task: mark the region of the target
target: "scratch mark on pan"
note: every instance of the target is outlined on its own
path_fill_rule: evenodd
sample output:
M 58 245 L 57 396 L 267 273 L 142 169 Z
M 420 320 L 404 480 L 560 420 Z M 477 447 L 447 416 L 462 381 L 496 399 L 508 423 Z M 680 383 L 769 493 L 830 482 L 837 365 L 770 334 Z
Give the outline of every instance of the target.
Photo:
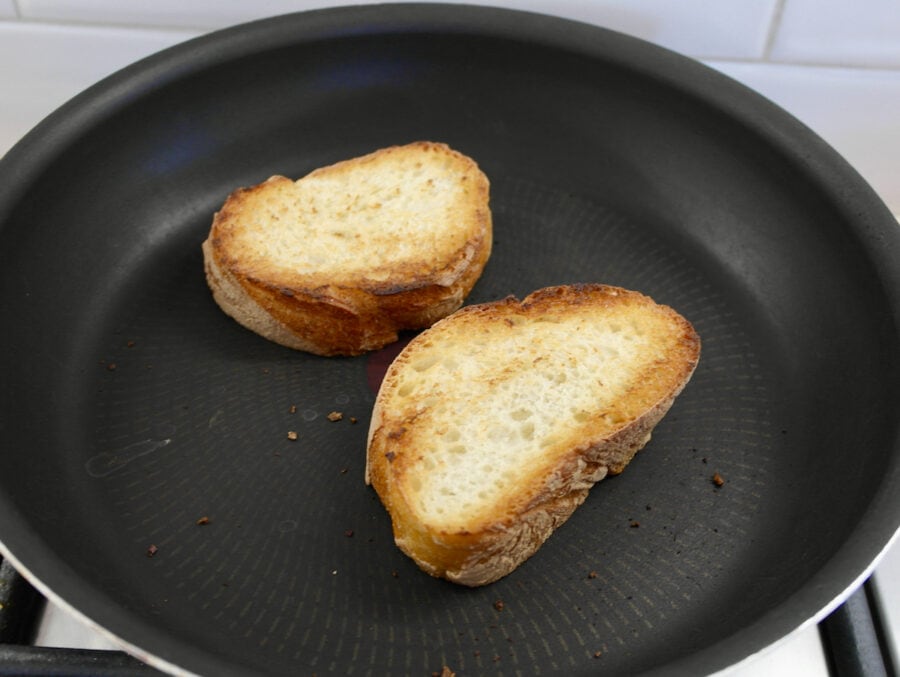
M 164 439 L 149 439 L 134 443 L 114 452 L 103 452 L 92 457 L 85 463 L 85 468 L 89 476 L 98 478 L 107 476 L 115 472 L 134 460 L 144 456 L 166 446 L 171 442 L 171 438 Z

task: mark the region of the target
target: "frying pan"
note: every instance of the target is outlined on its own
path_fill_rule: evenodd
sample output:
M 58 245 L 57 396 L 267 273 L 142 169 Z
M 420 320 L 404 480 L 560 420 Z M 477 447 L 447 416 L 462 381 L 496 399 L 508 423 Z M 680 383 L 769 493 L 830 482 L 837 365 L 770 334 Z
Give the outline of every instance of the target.
M 623 35 L 559 19 L 495 9 L 430 4 L 336 9 L 274 18 L 218 32 L 167 50 L 114 75 L 60 108 L 8 153 L 0 166 L 0 295 L 3 373 L 0 472 L 0 534 L 4 551 L 42 590 L 118 638 L 131 653 L 167 671 L 209 674 L 430 674 L 446 665 L 461 674 L 707 673 L 741 661 L 834 608 L 872 567 L 900 524 L 898 453 L 900 234 L 887 209 L 851 168 L 811 131 L 763 98 L 691 60 Z M 366 432 L 375 389 L 391 351 L 355 358 L 321 358 L 284 349 L 244 330 L 217 309 L 205 285 L 200 248 L 214 213 L 231 190 L 278 174 L 299 177 L 317 166 L 417 138 L 444 141 L 475 158 L 492 181 L 495 252 L 468 302 L 482 302 L 559 283 L 599 281 L 639 290 L 685 314 L 703 338 L 703 355 L 692 382 L 625 473 L 598 484 L 583 507 L 529 561 L 497 584 L 474 590 L 429 578 L 394 547 L 388 517 L 363 477 Z

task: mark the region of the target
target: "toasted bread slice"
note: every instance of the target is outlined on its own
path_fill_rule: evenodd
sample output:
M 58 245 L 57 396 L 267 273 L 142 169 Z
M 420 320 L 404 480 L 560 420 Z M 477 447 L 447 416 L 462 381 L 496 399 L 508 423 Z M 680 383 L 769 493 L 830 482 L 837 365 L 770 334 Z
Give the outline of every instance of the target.
M 691 376 L 699 359 L 700 341 L 691 324 L 672 309 L 636 292 L 598 284 L 543 288 L 521 301 L 511 297 L 497 302 L 465 307 L 417 336 L 390 365 L 375 401 L 368 442 L 366 481 L 372 484 L 391 516 L 396 544 L 427 573 L 469 586 L 485 585 L 505 576 L 536 551 L 585 499 L 591 486 L 609 474 L 619 474 L 643 445 Z
M 203 249 L 208 283 L 219 306 L 242 325 L 279 344 L 322 355 L 353 355 L 376 349 L 396 340 L 399 330 L 424 328 L 459 308 L 481 274 L 491 252 L 492 234 L 488 179 L 473 160 L 441 143 L 420 142 L 392 147 L 316 170 L 296 181 L 277 175 L 258 185 L 233 192 L 216 215 Z

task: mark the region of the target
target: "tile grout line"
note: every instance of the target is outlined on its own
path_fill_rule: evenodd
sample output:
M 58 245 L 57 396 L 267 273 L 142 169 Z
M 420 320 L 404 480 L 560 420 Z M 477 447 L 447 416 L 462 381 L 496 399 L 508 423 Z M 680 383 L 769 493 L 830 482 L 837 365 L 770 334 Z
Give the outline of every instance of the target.
M 770 19 L 768 30 L 763 48 L 762 59 L 763 62 L 769 62 L 772 50 L 777 34 L 781 27 L 781 23 L 787 0 L 776 0 L 772 15 Z

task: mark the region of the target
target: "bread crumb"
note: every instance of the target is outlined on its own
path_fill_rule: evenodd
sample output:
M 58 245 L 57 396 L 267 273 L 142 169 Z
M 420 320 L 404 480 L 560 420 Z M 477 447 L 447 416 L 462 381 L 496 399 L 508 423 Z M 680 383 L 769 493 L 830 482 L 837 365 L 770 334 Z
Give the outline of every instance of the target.
M 596 579 L 598 575 L 597 572 L 592 570 L 588 573 L 587 578 L 590 579 Z
M 630 523 L 630 527 L 633 528 L 638 528 L 640 527 L 640 523 L 638 521 L 634 520 L 633 519 Z
M 158 551 L 158 547 L 154 544 L 151 544 L 147 549 L 146 553 L 147 557 L 154 557 Z
M 289 413 L 291 414 L 295 414 L 297 410 L 297 406 L 292 404 L 289 409 Z
M 298 438 L 298 433 L 295 431 L 288 431 L 287 436 L 288 439 L 292 441 L 296 441 Z
M 598 650 L 593 653 L 593 657 L 595 658 L 599 658 L 602 656 L 602 652 Z
M 722 487 L 725 483 L 724 478 L 716 471 L 711 478 L 712 483 L 717 487 Z
M 196 524 L 199 526 L 204 526 L 209 524 L 210 520 L 208 516 L 203 516 L 196 520 Z
M 504 602 L 500 599 L 499 599 L 494 602 L 493 607 L 498 611 L 503 611 L 504 607 Z
M 332 422 L 334 422 L 342 420 L 343 416 L 342 412 L 332 411 L 327 415 L 327 419 Z
M 432 672 L 432 677 L 455 677 L 456 673 L 451 670 L 448 666 L 443 666 L 441 672 Z
M 350 538 L 348 537 L 353 537 L 354 533 L 355 532 L 351 529 L 349 529 L 344 531 L 344 536 Z

